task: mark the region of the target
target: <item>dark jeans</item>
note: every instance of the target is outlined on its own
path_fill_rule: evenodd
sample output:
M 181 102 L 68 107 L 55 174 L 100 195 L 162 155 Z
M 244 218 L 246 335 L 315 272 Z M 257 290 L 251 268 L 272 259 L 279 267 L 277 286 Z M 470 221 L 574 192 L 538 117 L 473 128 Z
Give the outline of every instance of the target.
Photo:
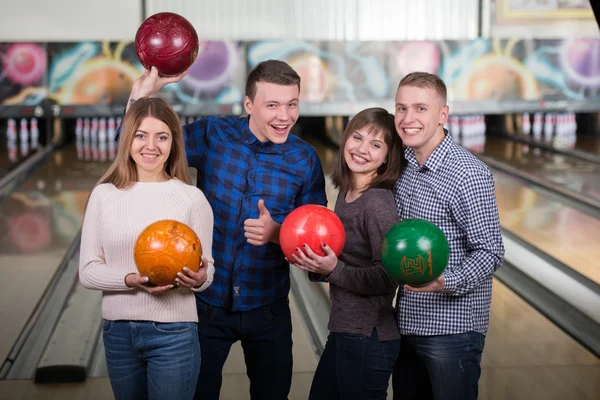
M 237 341 L 241 341 L 250 384 L 250 394 L 252 399 L 269 400 L 287 399 L 291 387 L 292 369 L 292 325 L 288 297 L 280 299 L 270 305 L 247 311 L 232 312 L 222 308 L 211 306 L 196 297 L 199 320 L 198 329 L 202 360 L 195 398 L 205 400 L 218 400 L 222 382 L 222 370 L 232 345 Z
M 183 400 L 192 398 L 195 390 L 200 363 L 200 350 L 197 338 L 197 323 L 189 322 L 163 323 L 147 321 L 104 321 L 103 325 L 103 338 L 109 378 L 116 400 L 164 400 Z
M 346 333 L 330 333 L 312 382 L 309 399 L 314 400 L 355 399 L 359 400 L 386 399 L 389 382 L 400 348 L 400 340 L 380 342 L 374 328 L 371 336 Z
M 393 375 L 393 386 L 394 400 L 407 400 L 411 399 L 426 400 L 475 400 L 478 396 L 478 382 L 481 372 L 480 364 L 486 336 L 475 332 L 468 332 L 462 334 L 435 336 L 402 336 L 400 354 Z

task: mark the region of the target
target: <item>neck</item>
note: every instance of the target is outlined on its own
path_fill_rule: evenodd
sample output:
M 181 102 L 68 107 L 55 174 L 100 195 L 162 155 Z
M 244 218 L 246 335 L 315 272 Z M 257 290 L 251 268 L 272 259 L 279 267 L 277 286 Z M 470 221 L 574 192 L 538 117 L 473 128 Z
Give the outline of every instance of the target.
M 249 119 L 249 129 L 254 136 L 260 141 L 264 143 L 265 142 L 268 140 L 265 138 L 261 138 L 261 136 L 259 135 L 257 135 L 258 129 L 254 121 L 250 114 Z
M 169 180 L 169 178 L 165 172 L 164 171 L 164 170 L 157 174 L 154 174 L 143 171 L 138 170 L 137 177 L 137 181 L 140 182 L 146 183 L 159 182 L 163 182 Z
M 374 173 L 369 175 L 353 173 L 351 177 L 351 183 L 348 190 L 346 194 L 346 200 L 353 200 L 361 196 L 364 190 L 365 190 L 376 174 Z
M 419 165 L 423 165 L 429 158 L 438 146 L 441 144 L 445 137 L 443 126 L 440 125 L 431 139 L 420 148 L 414 148 L 416 158 Z

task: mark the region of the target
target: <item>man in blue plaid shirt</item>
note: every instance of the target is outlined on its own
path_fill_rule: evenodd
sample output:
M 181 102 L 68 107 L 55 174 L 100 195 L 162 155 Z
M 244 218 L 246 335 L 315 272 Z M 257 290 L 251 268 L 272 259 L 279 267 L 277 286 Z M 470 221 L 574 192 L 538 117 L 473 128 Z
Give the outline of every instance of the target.
M 241 341 L 250 382 L 251 399 L 287 399 L 291 384 L 292 370 L 292 328 L 288 297 L 290 285 L 289 265 L 285 260 L 278 242 L 279 228 L 285 217 L 297 207 L 306 204 L 326 205 L 325 182 L 321 163 L 313 147 L 289 133 L 299 115 L 300 76 L 288 65 L 280 61 L 271 60 L 258 64 L 248 75 L 244 104 L 248 118 L 205 117 L 183 127 L 189 164 L 198 170 L 197 186 L 203 191 L 213 208 L 214 218 L 213 254 L 216 269 L 213 282 L 209 288 L 196 294 L 199 321 L 198 332 L 201 349 L 201 368 L 195 398 L 218 400 L 222 381 L 222 370 L 233 342 Z M 160 77 L 153 67 L 133 84 L 130 101 L 153 94 L 166 84 L 178 81 L 188 71 L 177 77 Z
M 494 179 L 488 168 L 464 148 L 455 144 L 443 126 L 447 120 L 449 109 L 446 103 L 446 86 L 440 78 L 428 73 L 416 72 L 407 75 L 400 82 L 395 101 L 395 122 L 398 133 L 406 147 L 405 154 L 407 165 L 395 188 L 396 203 L 400 219 L 419 218 L 433 222 L 442 229 L 449 242 L 450 256 L 445 272 L 436 281 L 421 287 L 405 286 L 399 290 L 397 306 L 399 327 L 402 337 L 400 353 L 393 377 L 394 399 L 468 400 L 477 398 L 480 363 L 488 325 L 492 291 L 492 275 L 503 261 L 504 251 L 494 190 Z

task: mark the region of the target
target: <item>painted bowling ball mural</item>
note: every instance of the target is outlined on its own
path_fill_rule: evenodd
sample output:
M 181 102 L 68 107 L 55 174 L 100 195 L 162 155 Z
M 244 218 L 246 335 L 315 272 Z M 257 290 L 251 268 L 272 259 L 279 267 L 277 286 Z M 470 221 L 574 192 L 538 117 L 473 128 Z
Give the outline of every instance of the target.
M 310 102 L 322 102 L 328 97 L 331 85 L 329 72 L 321 58 L 313 54 L 304 54 L 299 56 L 293 57 L 289 60 L 289 65 L 297 72 L 301 79 L 301 87 L 300 100 Z
M 565 73 L 570 81 L 579 85 L 593 89 L 600 88 L 600 39 L 594 38 L 578 38 L 571 40 L 565 40 L 561 53 L 561 65 Z
M 202 247 L 199 239 L 195 232 L 187 225 L 173 220 L 160 220 L 146 227 L 140 234 L 134 246 L 134 260 L 140 275 L 148 277 L 150 282 L 156 285 L 174 284 L 177 273 L 182 271 L 186 266 L 193 271 L 198 271 L 201 263 Z
M 506 56 L 494 55 L 486 55 L 473 61 L 470 68 L 462 76 L 457 85 L 456 100 L 535 100 L 539 98 L 539 92 L 537 82 L 533 75 L 520 61 Z
M 74 82 L 67 92 L 69 93 L 68 102 L 72 104 L 95 104 L 116 103 L 125 104 L 129 96 L 129 91 L 124 88 L 131 88 L 134 80 L 133 76 L 127 73 L 121 65 L 116 64 L 112 65 L 108 64 L 98 64 L 95 68 L 93 67 L 78 80 Z
M 237 46 L 233 43 L 221 41 L 205 41 L 200 43 L 198 55 L 194 62 L 191 66 L 187 75 L 179 82 L 181 86 L 185 88 L 196 96 L 203 92 L 214 93 L 229 85 L 234 78 L 240 61 Z
M 26 43 L 12 45 L 2 57 L 3 74 L 13 82 L 24 85 L 34 84 L 42 79 L 46 69 L 46 52 L 40 47 L 33 44 Z
M 401 48 L 392 55 L 395 67 L 398 73 L 402 77 L 414 71 L 420 71 L 432 73 L 437 73 L 440 66 L 441 59 L 440 52 L 435 42 L 409 42 L 403 44 Z

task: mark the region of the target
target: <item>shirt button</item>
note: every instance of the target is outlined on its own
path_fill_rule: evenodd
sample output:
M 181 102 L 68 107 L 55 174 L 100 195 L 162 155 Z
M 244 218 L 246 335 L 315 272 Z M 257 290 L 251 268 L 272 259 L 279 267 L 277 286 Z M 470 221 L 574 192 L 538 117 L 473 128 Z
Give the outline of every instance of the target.
M 253 157 L 256 158 L 258 158 L 258 154 L 257 153 L 253 153 Z
M 249 176 L 250 178 L 254 178 L 254 174 L 250 174 Z

